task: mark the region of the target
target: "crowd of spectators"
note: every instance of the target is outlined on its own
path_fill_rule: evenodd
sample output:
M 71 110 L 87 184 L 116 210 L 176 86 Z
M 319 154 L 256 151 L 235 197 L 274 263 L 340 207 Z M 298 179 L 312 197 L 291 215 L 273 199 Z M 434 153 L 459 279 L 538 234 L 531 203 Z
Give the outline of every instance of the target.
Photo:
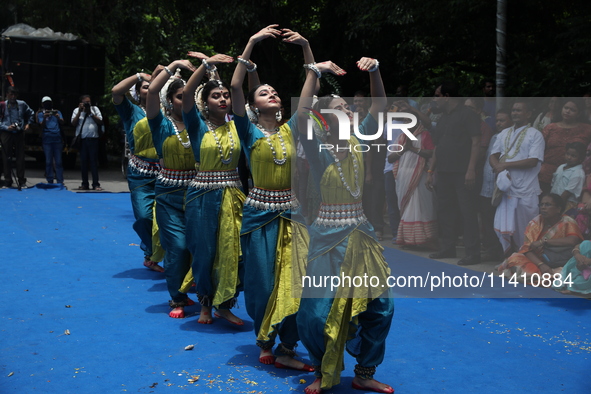
M 591 97 L 508 98 L 503 100 L 503 108 L 496 108 L 494 82 L 486 81 L 483 87 L 483 97 L 460 97 L 458 85 L 447 81 L 436 87 L 433 98 L 408 98 L 406 88 L 403 84 L 392 99 L 389 111 L 413 113 L 420 122 L 411 130 L 417 140 L 410 139 L 398 130 L 385 142 L 391 146 L 403 146 L 399 152 L 370 152 L 369 156 L 371 175 L 365 185 L 364 210 L 381 238 L 388 222 L 393 243 L 403 248 L 432 250 L 431 259 L 455 258 L 457 245 L 464 245 L 465 255 L 457 261 L 457 265 L 471 265 L 487 262 L 494 263 L 498 272 L 517 276 L 522 280 L 531 280 L 532 275 L 548 273 L 558 274 L 573 256 L 573 247 L 591 238 Z M 589 248 L 576 246 L 577 260 L 569 265 L 570 272 L 578 275 L 588 271 Z M 353 106 L 360 114 L 368 106 L 371 99 L 358 90 L 355 94 Z M 404 123 L 409 120 L 394 118 L 393 123 Z M 583 292 L 580 287 L 560 290 Z
M 89 95 L 80 96 L 80 105 L 72 111 L 71 124 L 75 129 L 74 137 L 69 145 L 65 136 L 64 129 L 65 121 L 61 111 L 55 108 L 51 97 L 44 96 L 37 111 L 33 111 L 25 101 L 18 100 L 19 90 L 13 86 L 9 86 L 6 95 L 6 100 L 0 102 L 0 138 L 2 149 L 3 180 L 0 178 L 0 188 L 11 188 L 16 180 L 16 187 L 20 190 L 29 187 L 25 174 L 25 156 L 26 142 L 25 133 L 38 131 L 41 135 L 41 143 L 45 158 L 45 171 L 44 176 L 48 184 L 56 183 L 63 186 L 64 181 L 62 157 L 64 150 L 68 152 L 73 148 L 80 152 L 82 185 L 77 190 L 90 190 L 88 178 L 88 169 L 92 174 L 92 190 L 102 191 L 98 179 L 99 153 L 99 138 L 104 132 L 102 115 L 98 107 L 91 105 L 91 99 Z M 34 131 L 33 125 L 38 126 Z

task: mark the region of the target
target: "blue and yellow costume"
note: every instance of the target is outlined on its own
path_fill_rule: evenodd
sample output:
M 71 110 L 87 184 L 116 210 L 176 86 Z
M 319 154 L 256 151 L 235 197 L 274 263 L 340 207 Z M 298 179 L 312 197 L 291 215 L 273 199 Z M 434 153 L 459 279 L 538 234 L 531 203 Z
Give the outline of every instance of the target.
M 304 288 L 297 320 L 300 337 L 308 352 L 315 369 L 316 376 L 322 378 L 321 389 L 327 389 L 340 382 L 340 375 L 344 367 L 344 348 L 357 359 L 356 374 L 367 379 L 372 377 L 376 366 L 383 361 L 386 337 L 389 331 L 394 310 L 393 300 L 389 298 L 390 292 L 382 287 L 357 287 L 348 285 L 331 290 L 330 281 L 327 286 L 315 287 L 309 283 L 316 283 L 323 276 L 376 277 L 385 285 L 390 270 L 383 256 L 383 247 L 378 243 L 371 225 L 363 213 L 362 202 L 362 190 L 364 178 L 363 154 L 353 149 L 344 159 L 340 160 L 341 171 L 331 154 L 325 149 L 321 149 L 317 139 L 309 140 L 301 138 L 316 186 L 321 194 L 321 204 L 318 216 L 309 229 L 311 240 L 306 275 L 311 278 L 311 282 L 303 281 Z M 376 131 L 378 126 L 372 116 L 368 115 L 359 129 Z M 359 145 L 358 139 L 352 135 L 349 141 L 350 147 Z M 343 184 L 343 177 L 350 190 Z M 358 186 L 360 193 L 356 193 Z
M 129 160 L 127 177 L 135 220 L 133 227 L 141 241 L 141 247 L 147 260 L 158 262 L 162 261 L 164 252 L 160 245 L 158 230 L 153 211 L 155 204 L 155 186 L 160 167 L 157 154 L 153 144 L 151 132 L 143 109 L 137 105 L 131 103 L 127 97 L 123 97 L 123 101 L 119 104 L 114 104 L 117 111 L 122 121 L 131 153 Z
M 291 189 L 292 158 L 295 164 L 295 145 L 291 132 L 295 119 L 281 126 L 279 131 L 269 137 L 275 152 L 275 156 L 264 133 L 249 121 L 246 116 L 235 116 L 234 121 L 253 176 L 254 188 L 250 190 L 244 206 L 241 236 L 244 270 L 244 290 L 247 312 L 253 320 L 258 345 L 264 349 L 271 349 L 278 334 L 282 343 L 277 349 L 280 353 L 291 355 L 299 339 L 295 317 L 299 307 L 299 299 L 292 296 L 293 278 L 304 274 L 309 240 L 303 217 L 299 214 L 298 203 Z M 281 138 L 286 149 L 282 150 Z
M 192 145 L 195 161 L 199 163 L 195 180 L 189 186 L 186 199 L 185 212 L 187 223 L 187 245 L 193 257 L 192 268 L 198 299 L 202 305 L 225 309 L 231 308 L 235 304 L 239 282 L 240 232 L 242 217 L 242 210 L 245 198 L 237 170 L 241 147 L 233 120 L 215 129 L 215 133 L 209 130 L 206 123 L 195 106 L 187 113 L 182 113 Z
M 164 262 L 165 276 L 168 290 L 171 296 L 170 306 L 174 308 L 187 305 L 188 299 L 187 295 L 179 290 L 191 266 L 191 258 L 186 241 L 186 225 L 184 208 L 187 186 L 194 178 L 196 173 L 194 156 L 190 144 L 186 130 L 181 131 L 177 137 L 172 121 L 159 112 L 157 116 L 148 120 L 158 157 L 163 159 L 163 164 L 156 182 L 155 192 L 156 196 L 156 215 L 160 233 L 161 244 L 165 251 Z M 179 137 L 184 142 L 186 147 L 179 141 Z

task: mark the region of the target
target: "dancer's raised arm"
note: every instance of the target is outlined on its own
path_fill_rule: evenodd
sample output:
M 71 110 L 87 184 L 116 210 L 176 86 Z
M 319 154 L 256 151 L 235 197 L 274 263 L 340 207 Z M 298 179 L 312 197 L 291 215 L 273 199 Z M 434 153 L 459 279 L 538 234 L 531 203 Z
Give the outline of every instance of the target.
M 142 94 L 143 91 L 147 92 L 149 84 L 165 67 L 161 65 L 156 66 L 151 75 L 146 73 L 140 72 L 128 77 L 121 81 L 112 88 L 112 98 L 115 105 L 120 105 L 126 94 L 135 84 L 140 104 L 145 107 L 147 94 Z
M 357 65 L 360 70 L 369 72 L 370 76 L 370 93 L 372 100 L 372 104 L 369 111 L 377 122 L 378 119 L 378 114 L 386 109 L 387 105 L 387 100 L 383 83 L 379 69 L 379 62 L 375 59 L 364 57 L 357 62 Z
M 189 51 L 187 54 L 188 56 L 196 58 L 200 60 L 201 61 L 205 59 L 208 59 L 208 56 L 200 52 L 193 51 Z M 217 68 L 213 67 L 213 69 L 211 70 L 207 70 L 206 68 L 206 73 L 207 73 L 210 80 L 213 79 L 219 80 L 220 78 Z
M 260 85 L 260 80 L 257 69 L 257 65 L 251 60 L 244 60 L 240 57 L 239 56 L 238 62 L 242 63 L 246 66 L 248 77 L 248 89 L 249 91 L 255 87 L 256 86 Z
M 299 33 L 288 29 L 282 29 L 281 28 L 282 32 L 283 42 L 290 43 L 302 46 L 304 57 L 304 63 L 307 64 L 314 63 L 314 56 L 310 46 L 308 40 Z
M 189 60 L 176 60 L 169 64 L 168 67 L 164 67 L 164 72 L 160 72 L 154 79 L 150 85 L 148 92 L 146 107 L 146 115 L 148 119 L 154 118 L 160 109 L 160 104 L 159 95 L 160 91 L 164 86 L 170 77 L 174 76 L 176 69 L 185 69 L 191 71 L 195 71 L 195 67 Z
M 234 114 L 240 116 L 244 116 L 245 112 L 245 102 L 244 95 L 242 91 L 242 87 L 247 67 L 246 65 L 239 61 L 237 65 L 231 81 L 232 106 Z M 270 37 L 276 38 L 281 36 L 281 31 L 277 29 L 278 25 L 274 24 L 266 27 L 255 34 L 250 38 L 240 58 L 244 61 L 249 61 L 254 45 L 258 42 Z
M 289 29 L 282 29 L 283 33 L 282 34 L 284 42 L 299 45 L 302 47 L 304 59 L 304 64 L 310 64 L 314 65 L 315 61 L 313 53 L 309 44 L 308 40 L 299 33 L 293 31 Z M 314 95 L 320 88 L 320 84 L 319 79 L 316 83 Z
M 136 89 L 139 93 L 144 86 L 147 88 L 151 79 L 151 75 L 141 72 L 139 72 L 124 79 L 115 85 L 112 89 L 112 99 L 114 104 L 117 105 L 121 104 L 127 92 L 133 87 L 137 84 L 140 84 L 140 89 Z M 141 95 L 139 98 L 140 104 L 145 105 L 145 97 L 142 101 Z
M 195 103 L 194 95 L 196 90 L 208 69 L 208 67 L 212 70 L 217 64 L 233 62 L 233 58 L 230 56 L 222 54 L 216 54 L 214 56 L 202 59 L 202 65 L 197 68 L 187 82 L 183 91 L 183 112 L 188 113 L 193 107 Z M 193 56 L 195 52 L 189 52 L 189 55 Z
M 330 73 L 339 76 L 345 75 L 347 72 L 331 61 L 324 61 L 326 62 L 317 63 L 311 66 L 308 64 L 308 70 L 306 77 L 300 96 L 297 112 L 299 129 L 300 133 L 306 133 L 306 128 L 302 126 L 306 124 L 307 116 L 307 111 L 304 109 L 312 106 L 312 98 L 317 93 L 318 89 L 319 80 L 323 72 L 324 73 Z

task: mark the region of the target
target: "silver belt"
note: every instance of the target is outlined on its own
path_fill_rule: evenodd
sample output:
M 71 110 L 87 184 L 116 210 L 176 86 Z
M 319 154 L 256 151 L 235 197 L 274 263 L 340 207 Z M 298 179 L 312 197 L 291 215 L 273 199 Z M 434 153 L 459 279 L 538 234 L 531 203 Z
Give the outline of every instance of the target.
M 321 203 L 317 217 L 313 224 L 317 226 L 332 227 L 342 227 L 360 224 L 368 221 L 363 211 L 362 202 L 347 204 L 329 204 Z
M 249 205 L 259 210 L 282 211 L 292 209 L 299 207 L 299 202 L 291 189 L 279 190 L 268 190 L 255 187 L 250 190 L 248 195 L 245 201 L 245 205 Z
M 195 178 L 196 170 L 177 170 L 162 168 L 159 174 L 157 179 L 162 183 L 167 186 L 186 186 Z
M 239 175 L 236 169 L 220 171 L 197 171 L 195 178 L 190 182 L 189 186 L 191 187 L 203 189 L 217 189 L 229 187 L 233 187 L 238 188 L 242 187 Z
M 160 171 L 161 167 L 158 161 L 150 161 L 146 160 L 132 154 L 129 159 L 129 166 L 132 171 L 141 175 L 155 177 Z

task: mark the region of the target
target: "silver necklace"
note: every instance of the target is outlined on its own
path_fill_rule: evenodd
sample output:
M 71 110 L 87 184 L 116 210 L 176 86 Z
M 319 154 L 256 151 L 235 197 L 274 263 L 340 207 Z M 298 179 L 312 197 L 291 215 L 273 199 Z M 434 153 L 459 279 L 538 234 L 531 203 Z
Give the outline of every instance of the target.
M 352 191 L 344 176 L 341 163 L 333 149 L 328 149 L 329 152 L 333 158 L 336 164 L 338 172 L 342 182 L 346 189 L 351 195 L 354 199 L 358 199 L 361 194 L 361 189 L 359 185 L 359 173 L 358 168 L 359 168 L 357 159 L 354 153 L 349 153 L 352 158 L 354 173 L 354 182 L 356 190 Z
M 178 128 L 176 124 L 177 121 L 173 118 L 169 116 L 166 117 L 171 121 L 175 133 L 179 141 L 185 149 L 187 149 L 191 147 L 191 142 L 189 138 L 186 142 L 182 141 Z
M 234 147 L 234 142 L 232 133 L 229 127 L 227 121 L 224 125 L 225 130 L 228 135 L 230 142 L 230 151 L 227 159 L 224 159 L 223 154 L 223 150 L 220 142 L 217 136 L 215 131 L 216 127 L 210 120 L 206 119 L 206 123 L 211 132 L 213 136 L 219 151 L 221 162 L 226 165 L 231 163 L 233 155 Z
M 284 140 L 280 132 L 279 126 L 275 128 L 272 133 L 261 125 L 257 123 L 256 126 L 262 131 L 266 138 L 266 140 L 271 150 L 275 164 L 280 165 L 284 165 L 287 160 L 287 152 Z M 271 140 L 269 136 L 273 134 L 277 134 L 279 139 L 282 150 L 283 155 L 283 159 L 277 159 L 277 155 Z

